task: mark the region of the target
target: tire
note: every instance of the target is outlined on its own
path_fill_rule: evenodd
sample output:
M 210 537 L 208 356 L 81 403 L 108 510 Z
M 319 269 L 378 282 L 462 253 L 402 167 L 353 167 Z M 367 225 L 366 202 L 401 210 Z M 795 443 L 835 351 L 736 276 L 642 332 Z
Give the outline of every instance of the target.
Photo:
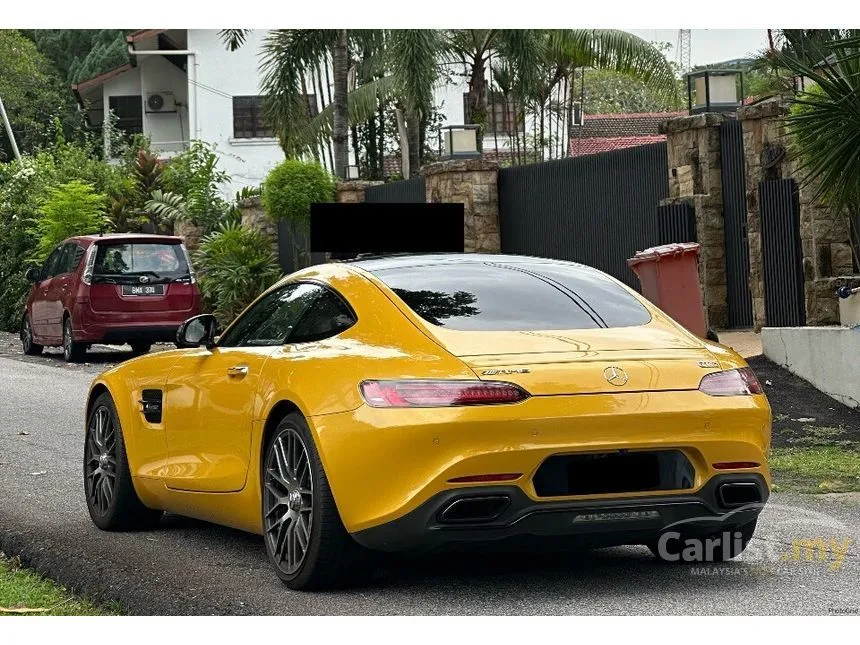
M 83 361 L 86 351 L 86 344 L 74 341 L 72 331 L 72 325 L 70 317 L 66 316 L 63 322 L 63 356 L 65 361 L 69 363 L 75 363 Z
M 664 562 L 686 564 L 696 564 L 706 562 L 724 562 L 739 556 L 746 548 L 753 536 L 757 523 L 757 518 L 745 524 L 721 530 L 710 535 L 696 536 L 682 535 L 676 539 L 669 540 L 664 543 L 662 551 L 659 546 L 659 541 L 647 545 L 655 557 Z M 711 559 L 707 554 L 707 549 L 703 548 L 702 553 L 703 557 L 692 559 L 680 557 L 685 547 L 685 540 L 694 538 L 699 540 L 702 545 L 707 544 L 707 540 L 720 540 L 719 545 L 713 549 Z M 722 541 L 727 532 L 730 537 L 728 550 L 724 549 Z
M 132 351 L 135 355 L 140 355 L 148 353 L 152 347 L 152 343 L 148 342 L 140 341 L 130 342 L 130 344 Z
M 122 431 L 115 406 L 110 395 L 106 391 L 96 399 L 88 416 L 85 437 L 83 471 L 86 502 L 93 523 L 102 530 L 111 531 L 133 530 L 151 528 L 156 525 L 163 511 L 148 508 L 140 500 L 135 492 L 128 463 Z
M 264 539 L 268 558 L 276 573 L 285 585 L 294 590 L 319 590 L 347 586 L 369 561 L 368 554 L 346 531 L 336 506 L 316 447 L 305 419 L 299 413 L 290 413 L 283 418 L 267 443 L 261 464 L 261 486 Z
M 43 346 L 33 341 L 32 328 L 30 323 L 29 316 L 24 316 L 21 327 L 20 336 L 22 343 L 23 354 L 31 356 L 37 356 L 41 354 L 43 350 Z

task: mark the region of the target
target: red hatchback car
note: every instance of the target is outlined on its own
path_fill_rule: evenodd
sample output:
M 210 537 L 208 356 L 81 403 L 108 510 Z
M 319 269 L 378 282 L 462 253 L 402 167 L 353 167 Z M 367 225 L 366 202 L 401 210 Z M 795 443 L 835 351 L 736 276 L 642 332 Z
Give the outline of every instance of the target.
M 65 361 L 80 361 L 90 344 L 130 344 L 135 353 L 146 353 L 156 341 L 175 341 L 176 330 L 183 321 L 200 313 L 200 293 L 187 251 L 179 237 L 135 234 L 81 236 L 67 239 L 53 251 L 40 269 L 30 268 L 26 275 L 34 284 L 28 297 L 21 327 L 21 337 L 24 354 L 38 355 L 44 346 L 63 346 Z

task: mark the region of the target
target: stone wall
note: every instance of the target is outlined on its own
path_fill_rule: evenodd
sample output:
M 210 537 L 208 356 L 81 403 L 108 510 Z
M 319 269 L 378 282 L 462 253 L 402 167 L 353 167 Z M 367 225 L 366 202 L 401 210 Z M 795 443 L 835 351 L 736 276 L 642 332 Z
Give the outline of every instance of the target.
M 425 178 L 425 190 L 427 203 L 462 203 L 464 207 L 464 251 L 469 252 L 498 253 L 501 249 L 500 241 L 498 191 L 497 184 L 499 163 L 478 159 L 469 159 L 438 162 L 424 167 L 421 171 Z
M 667 152 L 669 168 L 669 198 L 662 201 L 661 205 L 684 203 L 692 205 L 695 212 L 698 242 L 700 246 L 699 274 L 707 325 L 714 330 L 728 326 L 726 264 L 722 188 L 722 159 L 720 143 L 720 126 L 727 117 L 721 114 L 708 113 L 676 118 L 661 124 L 660 132 L 667 135 Z
M 835 295 L 836 286 L 845 282 L 838 277 L 850 276 L 853 271 L 847 219 L 839 212 L 821 203 L 816 197 L 816 184 L 803 185 L 799 159 L 791 153 L 789 137 L 783 121 L 789 109 L 775 98 L 758 104 L 741 108 L 738 116 L 742 123 L 745 155 L 748 222 L 748 240 L 750 252 L 750 286 L 753 302 L 754 321 L 757 329 L 766 324 L 765 309 L 765 290 L 762 253 L 761 220 L 759 205 L 759 183 L 763 181 L 794 178 L 799 186 L 800 234 L 802 249 L 807 326 L 838 324 L 838 301 Z M 777 161 L 762 165 L 763 158 Z
M 177 221 L 174 226 L 174 235 L 178 236 L 183 238 L 185 245 L 189 252 L 197 251 L 203 236 L 203 228 L 192 223 L 183 221 Z
M 339 203 L 359 203 L 365 201 L 365 189 L 369 187 L 383 184 L 385 182 L 379 181 L 363 181 L 358 180 L 354 181 L 338 182 L 336 189 L 335 201 Z
M 242 214 L 241 221 L 242 225 L 251 228 L 258 230 L 271 239 L 273 253 L 276 259 L 279 259 L 278 238 L 278 227 L 276 222 L 268 216 L 262 204 L 262 200 L 258 197 L 252 197 L 240 201 L 237 206 Z

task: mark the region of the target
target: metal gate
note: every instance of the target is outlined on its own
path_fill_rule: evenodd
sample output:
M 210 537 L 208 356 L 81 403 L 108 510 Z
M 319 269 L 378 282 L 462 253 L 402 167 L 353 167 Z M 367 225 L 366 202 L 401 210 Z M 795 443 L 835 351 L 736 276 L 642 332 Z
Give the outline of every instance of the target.
M 365 201 L 372 203 L 423 203 L 426 201 L 425 190 L 425 179 L 422 175 L 410 179 L 374 186 L 367 187 L 365 191 Z
M 749 286 L 750 263 L 747 236 L 747 215 L 743 139 L 741 122 L 737 120 L 727 120 L 720 125 L 720 140 L 722 163 L 722 172 L 721 176 L 725 238 L 725 253 L 727 288 L 728 327 L 733 328 L 741 328 L 752 327 L 754 323 L 751 294 Z
M 657 244 L 659 236 L 656 212 L 659 202 L 668 196 L 667 148 L 665 141 L 621 150 L 500 169 L 498 177 L 499 215 L 502 252 L 576 261 L 592 266 L 610 274 L 635 289 L 639 289 L 639 281 L 626 263 L 636 252 Z
M 657 207 L 657 216 L 659 236 L 657 242 L 660 245 L 682 242 L 697 242 L 695 211 L 694 207 L 688 203 L 679 203 Z
M 766 325 L 780 327 L 805 325 L 805 309 L 798 195 L 797 186 L 793 179 L 762 181 L 759 186 L 765 297 Z

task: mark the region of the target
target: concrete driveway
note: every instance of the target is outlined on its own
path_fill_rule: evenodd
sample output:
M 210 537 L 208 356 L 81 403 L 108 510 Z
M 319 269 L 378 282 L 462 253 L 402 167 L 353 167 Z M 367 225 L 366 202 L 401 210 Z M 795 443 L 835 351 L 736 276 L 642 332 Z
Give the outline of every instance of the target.
M 857 613 L 860 608 L 860 567 L 857 544 L 860 539 L 860 507 L 855 501 L 773 494 L 748 551 L 736 561 L 713 568 L 658 564 L 644 547 L 623 547 L 583 553 L 485 553 L 477 555 L 386 559 L 364 585 L 351 590 L 323 593 L 292 592 L 281 585 L 269 568 L 260 537 L 170 515 L 157 530 L 134 533 L 104 533 L 92 526 L 85 507 L 81 479 L 83 408 L 89 381 L 104 365 L 68 368 L 57 359 L 19 360 L 0 357 L 0 548 L 52 577 L 101 601 L 118 600 L 133 614 L 771 614 Z M 822 537 L 825 551 L 814 545 Z

